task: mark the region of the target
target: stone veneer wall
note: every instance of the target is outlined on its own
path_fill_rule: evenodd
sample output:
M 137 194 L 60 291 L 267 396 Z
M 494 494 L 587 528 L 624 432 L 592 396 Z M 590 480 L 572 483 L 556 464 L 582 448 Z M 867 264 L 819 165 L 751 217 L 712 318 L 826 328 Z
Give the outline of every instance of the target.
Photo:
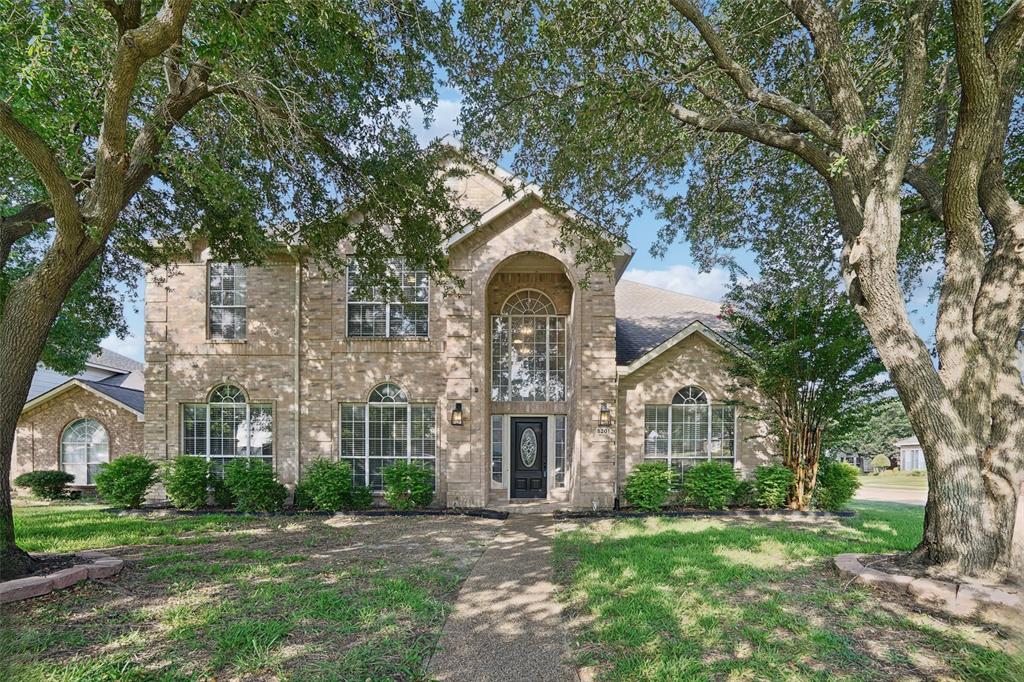
M 66 426 L 77 419 L 90 418 L 99 421 L 107 429 L 109 440 L 109 451 L 111 459 L 126 454 L 142 454 L 144 450 L 143 443 L 143 424 L 133 412 L 93 393 L 76 386 L 23 414 L 18 423 L 11 475 L 12 479 L 25 472 L 36 470 L 52 470 L 60 468 L 60 440 Z
M 749 418 L 753 396 L 748 392 L 737 393 L 727 372 L 725 363 L 716 345 L 701 335 L 694 333 L 674 347 L 632 373 L 619 378 L 618 425 L 621 459 L 618 472 L 620 485 L 632 467 L 643 461 L 645 404 L 670 404 L 676 392 L 687 385 L 696 385 L 704 389 L 713 403 L 721 403 L 729 398 L 746 402 L 737 407 L 736 464 L 741 476 L 749 476 L 757 465 L 770 463 L 771 451 L 767 436 L 767 427 L 762 421 L 754 421 Z

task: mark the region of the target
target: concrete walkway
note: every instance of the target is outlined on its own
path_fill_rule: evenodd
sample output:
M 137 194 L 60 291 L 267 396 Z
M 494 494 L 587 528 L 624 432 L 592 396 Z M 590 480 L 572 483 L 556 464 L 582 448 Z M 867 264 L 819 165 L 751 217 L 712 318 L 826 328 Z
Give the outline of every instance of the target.
M 428 670 L 428 677 L 446 682 L 489 682 L 510 681 L 556 682 L 578 680 L 575 669 L 569 662 L 569 642 L 566 624 L 562 622 L 561 605 L 556 601 L 551 564 L 551 541 L 556 531 L 554 520 L 547 516 L 512 516 L 485 549 L 460 591 L 454 610 L 447 620 Z

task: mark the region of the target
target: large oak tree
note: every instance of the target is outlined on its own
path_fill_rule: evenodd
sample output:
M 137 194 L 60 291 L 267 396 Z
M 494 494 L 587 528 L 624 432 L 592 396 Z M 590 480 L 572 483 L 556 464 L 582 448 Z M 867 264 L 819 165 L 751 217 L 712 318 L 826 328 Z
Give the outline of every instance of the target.
M 5 4 L 0 17 L 0 381 L 0 564 L 4 578 L 25 571 L 32 562 L 15 544 L 9 475 L 15 427 L 38 360 L 71 371 L 109 330 L 123 329 L 120 292 L 148 265 L 172 264 L 196 238 L 206 240 L 216 257 L 254 264 L 283 243 L 296 255 L 329 269 L 343 265 L 339 242 L 351 243 L 368 273 L 384 274 L 388 258 L 399 254 L 428 270 L 437 279 L 446 280 L 444 244 L 470 217 L 454 206 L 438 166 L 440 147 L 419 148 L 409 120 L 414 106 L 429 112 L 434 104 L 437 67 L 451 47 L 450 6 L 413 0 L 209 0 L 111 0 L 84 2 L 18 0 Z
M 1022 201 L 1021 41 L 1024 34 L 1024 0 L 899 0 L 895 2 L 802 0 L 647 0 L 635 3 L 594 0 L 526 0 L 498 3 L 466 1 L 460 25 L 467 57 L 459 72 L 467 139 L 494 156 L 513 149 L 516 170 L 537 180 L 551 197 L 571 202 L 600 225 L 622 227 L 639 210 L 654 210 L 664 221 L 662 248 L 678 234 L 686 234 L 698 258 L 707 265 L 736 246 L 754 249 L 784 240 L 799 248 L 807 215 L 821 214 L 833 225 L 838 259 L 851 303 L 866 326 L 923 446 L 928 466 L 929 498 L 919 557 L 957 572 L 1020 575 L 1024 562 L 1024 387 L 1017 361 L 1024 320 L 1024 208 Z M 940 270 L 934 348 L 916 334 L 906 305 L 906 288 L 930 262 Z

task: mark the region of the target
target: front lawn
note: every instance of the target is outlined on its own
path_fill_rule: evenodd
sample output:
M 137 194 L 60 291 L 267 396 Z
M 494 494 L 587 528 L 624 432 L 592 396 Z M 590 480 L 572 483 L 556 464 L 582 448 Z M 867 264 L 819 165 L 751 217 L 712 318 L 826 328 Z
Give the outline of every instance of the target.
M 560 535 L 555 545 L 556 567 L 579 639 L 578 664 L 591 667 L 600 680 L 911 680 L 962 679 L 999 681 L 1024 679 L 1024 658 L 1003 632 L 955 622 L 918 609 L 908 600 L 845 585 L 831 567 L 830 557 L 841 552 L 881 552 L 911 549 L 920 537 L 924 510 L 903 505 L 859 502 L 857 516 L 849 519 L 779 520 L 723 518 L 602 520 Z
M 204 679 L 316 680 L 419 679 L 461 583 L 501 522 L 463 517 L 247 517 L 217 516 L 157 518 L 117 517 L 89 505 L 15 507 L 16 521 L 24 547 L 37 552 L 122 546 L 108 553 L 128 560 L 125 569 L 117 579 L 85 583 L 65 591 L 5 607 L 0 643 L 1 678 L 15 680 L 185 680 Z

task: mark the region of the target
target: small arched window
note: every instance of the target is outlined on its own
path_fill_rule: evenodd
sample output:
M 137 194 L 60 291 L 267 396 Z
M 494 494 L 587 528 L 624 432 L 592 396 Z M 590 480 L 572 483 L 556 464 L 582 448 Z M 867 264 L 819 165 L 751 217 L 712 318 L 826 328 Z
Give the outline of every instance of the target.
M 67 426 L 61 436 L 61 469 L 74 476 L 73 485 L 92 485 L 95 481 L 95 476 L 100 465 L 109 462 L 109 438 L 106 429 L 96 419 L 78 419 Z
M 706 393 L 698 387 L 694 386 L 687 386 L 676 393 L 672 400 L 672 404 L 677 405 L 704 405 L 708 404 L 708 399 Z
M 408 403 L 406 395 L 398 386 L 389 383 L 385 383 L 374 388 L 371 392 L 368 402 L 373 403 Z
M 245 457 L 261 458 L 271 465 L 273 460 L 273 409 L 271 404 L 249 403 L 242 388 L 231 384 L 222 384 L 212 389 L 206 403 L 184 404 L 182 412 L 182 454 L 204 457 L 214 464 L 214 470 L 220 472 L 225 464 L 232 458 Z
M 664 462 L 680 473 L 691 466 L 705 460 L 734 461 L 735 451 L 736 411 L 732 404 L 713 404 L 706 391 L 697 386 L 689 385 L 675 392 L 670 405 L 645 405 L 645 433 L 644 454 L 646 459 Z

